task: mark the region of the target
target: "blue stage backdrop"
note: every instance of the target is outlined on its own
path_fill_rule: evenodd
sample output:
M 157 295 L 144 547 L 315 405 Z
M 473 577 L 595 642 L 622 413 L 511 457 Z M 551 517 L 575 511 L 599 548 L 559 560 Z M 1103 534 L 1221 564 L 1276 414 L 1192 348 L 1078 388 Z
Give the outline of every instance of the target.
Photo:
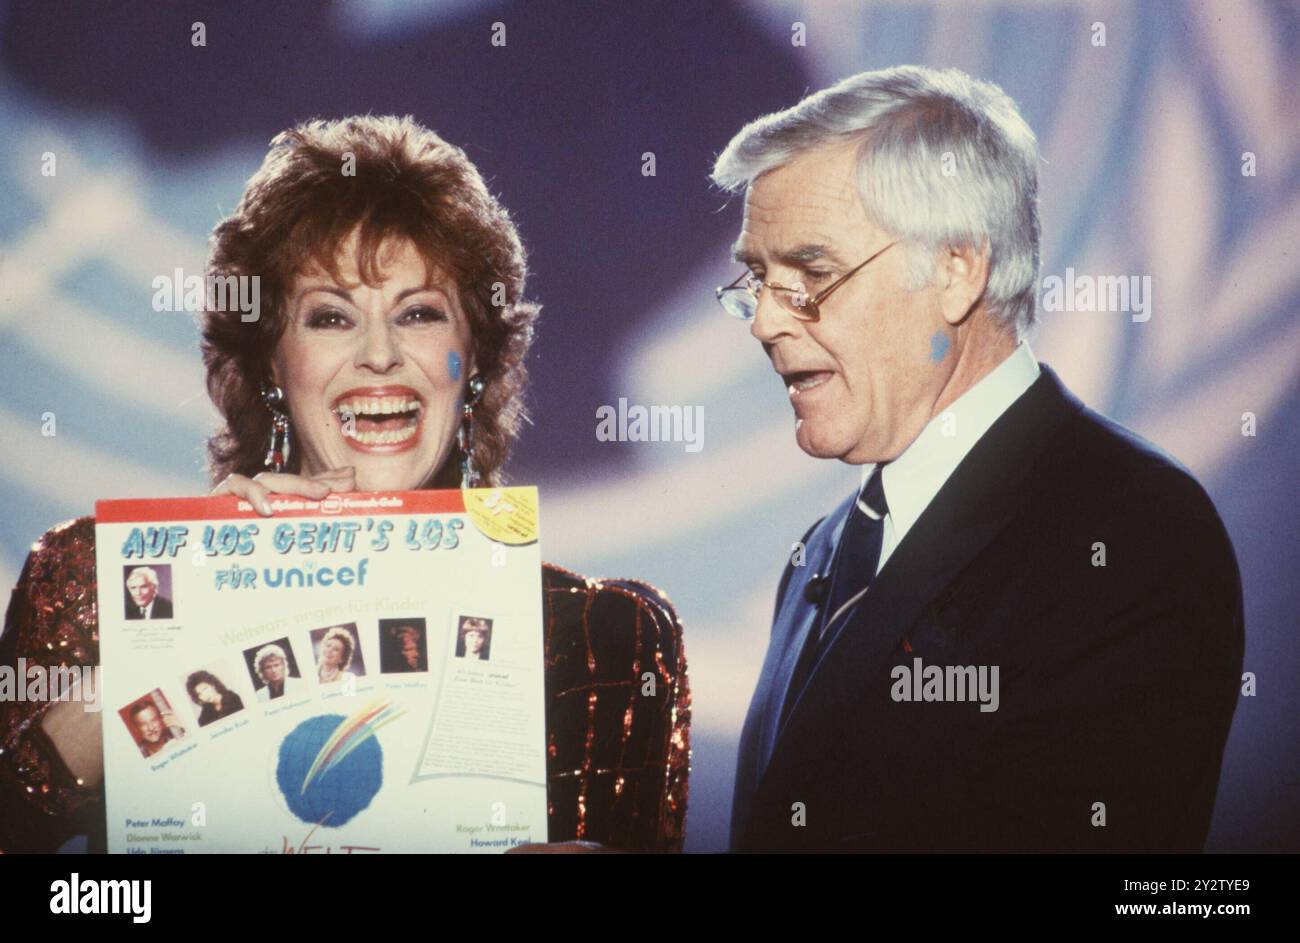
M 1210 849 L 1295 849 L 1300 842 L 1300 672 L 1296 460 L 1300 437 L 1300 270 L 1295 247 L 1300 228 L 1300 15 L 1288 2 L 795 2 L 397 2 L 72 3 L 0 1 L 0 498 L 0 583 L 12 586 L 31 542 L 52 523 L 92 511 L 95 498 L 205 493 L 203 442 L 213 425 L 191 316 L 153 311 L 151 280 L 179 269 L 201 273 L 208 231 L 234 204 L 274 133 L 307 117 L 407 112 L 466 149 L 518 220 L 532 255 L 530 293 L 545 305 L 532 363 L 532 420 L 514 457 L 512 480 L 542 487 L 545 557 L 596 576 L 637 575 L 665 589 L 683 615 L 695 702 L 688 850 L 725 848 L 738 733 L 767 641 L 775 585 L 792 543 L 855 484 L 856 470 L 799 452 L 783 386 L 745 326 L 722 315 L 711 289 L 736 275 L 728 257 L 741 209 L 708 185 L 711 160 L 745 122 L 855 71 L 905 63 L 958 67 L 1003 85 L 1040 137 L 1044 280 L 1082 274 L 1150 277 L 1146 312 L 1045 311 L 1031 345 L 1086 401 L 1164 446 L 1202 478 L 1223 514 L 1240 559 L 1246 594 L 1246 669 L 1258 675 L 1258 696 L 1242 698 L 1230 736 Z M 600 442 L 596 411 L 626 403 L 703 408 L 703 440 L 693 444 Z M 206 47 L 191 45 L 193 22 L 205 22 Z M 44 154 L 57 155 L 57 176 L 41 175 Z M 492 45 L 493 23 L 506 24 L 506 45 Z

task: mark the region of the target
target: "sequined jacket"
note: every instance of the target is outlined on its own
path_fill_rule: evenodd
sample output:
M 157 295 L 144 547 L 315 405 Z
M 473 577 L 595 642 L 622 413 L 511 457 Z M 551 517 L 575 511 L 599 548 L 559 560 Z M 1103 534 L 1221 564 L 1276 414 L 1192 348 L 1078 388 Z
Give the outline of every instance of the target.
M 669 599 L 648 584 L 631 580 L 594 580 L 546 563 L 542 574 L 546 672 L 549 840 L 584 839 L 627 850 L 681 851 L 688 790 L 690 695 L 681 627 Z M 33 547 L 10 601 L 0 642 L 0 665 L 53 667 L 94 665 L 98 659 L 94 519 L 83 517 L 50 529 Z M 76 834 L 89 834 L 92 851 L 104 848 L 104 786 L 86 787 L 69 772 L 40 724 L 49 702 L 0 700 L 0 851 L 52 851 Z M 654 696 L 643 695 L 646 671 L 654 677 Z

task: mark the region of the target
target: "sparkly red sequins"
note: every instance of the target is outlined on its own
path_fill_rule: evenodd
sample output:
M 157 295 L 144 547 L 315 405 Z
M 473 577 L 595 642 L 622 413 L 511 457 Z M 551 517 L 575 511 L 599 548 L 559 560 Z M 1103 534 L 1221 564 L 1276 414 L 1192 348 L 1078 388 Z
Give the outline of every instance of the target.
M 690 694 L 680 626 L 667 599 L 651 585 L 631 580 L 591 580 L 549 565 L 544 578 L 546 625 L 546 679 L 551 737 L 548 743 L 552 841 L 582 839 L 629 849 L 679 851 L 683 842 L 688 789 Z

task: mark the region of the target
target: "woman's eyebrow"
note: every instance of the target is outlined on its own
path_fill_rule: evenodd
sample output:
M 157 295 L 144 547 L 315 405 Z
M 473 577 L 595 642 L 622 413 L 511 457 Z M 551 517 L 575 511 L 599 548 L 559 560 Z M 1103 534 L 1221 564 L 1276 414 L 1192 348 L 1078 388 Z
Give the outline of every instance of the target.
M 336 285 L 331 284 L 305 285 L 302 291 L 303 295 L 317 291 L 333 294 L 351 303 L 355 303 L 350 292 Z M 423 285 L 410 287 L 403 290 L 396 296 L 395 302 L 399 302 L 412 295 L 428 291 L 436 291 L 444 294 L 443 289 L 431 283 Z
M 445 290 L 432 283 L 428 283 L 424 285 L 411 287 L 403 290 L 395 297 L 395 302 L 400 302 L 411 295 L 426 292 L 437 292 L 441 294 L 446 294 Z
M 335 295 L 351 303 L 354 303 L 351 293 L 342 288 L 332 284 L 317 284 L 304 286 L 300 294 L 300 297 L 316 291 L 324 292 Z

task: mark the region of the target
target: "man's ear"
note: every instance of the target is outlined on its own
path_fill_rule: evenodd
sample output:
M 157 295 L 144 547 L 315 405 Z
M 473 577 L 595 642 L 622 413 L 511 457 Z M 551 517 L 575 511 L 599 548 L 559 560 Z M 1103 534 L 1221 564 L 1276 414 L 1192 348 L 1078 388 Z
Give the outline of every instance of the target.
M 989 271 L 989 247 L 986 239 L 981 245 L 949 247 L 941 258 L 938 279 L 940 290 L 940 303 L 945 321 L 955 327 L 965 320 L 986 291 Z

